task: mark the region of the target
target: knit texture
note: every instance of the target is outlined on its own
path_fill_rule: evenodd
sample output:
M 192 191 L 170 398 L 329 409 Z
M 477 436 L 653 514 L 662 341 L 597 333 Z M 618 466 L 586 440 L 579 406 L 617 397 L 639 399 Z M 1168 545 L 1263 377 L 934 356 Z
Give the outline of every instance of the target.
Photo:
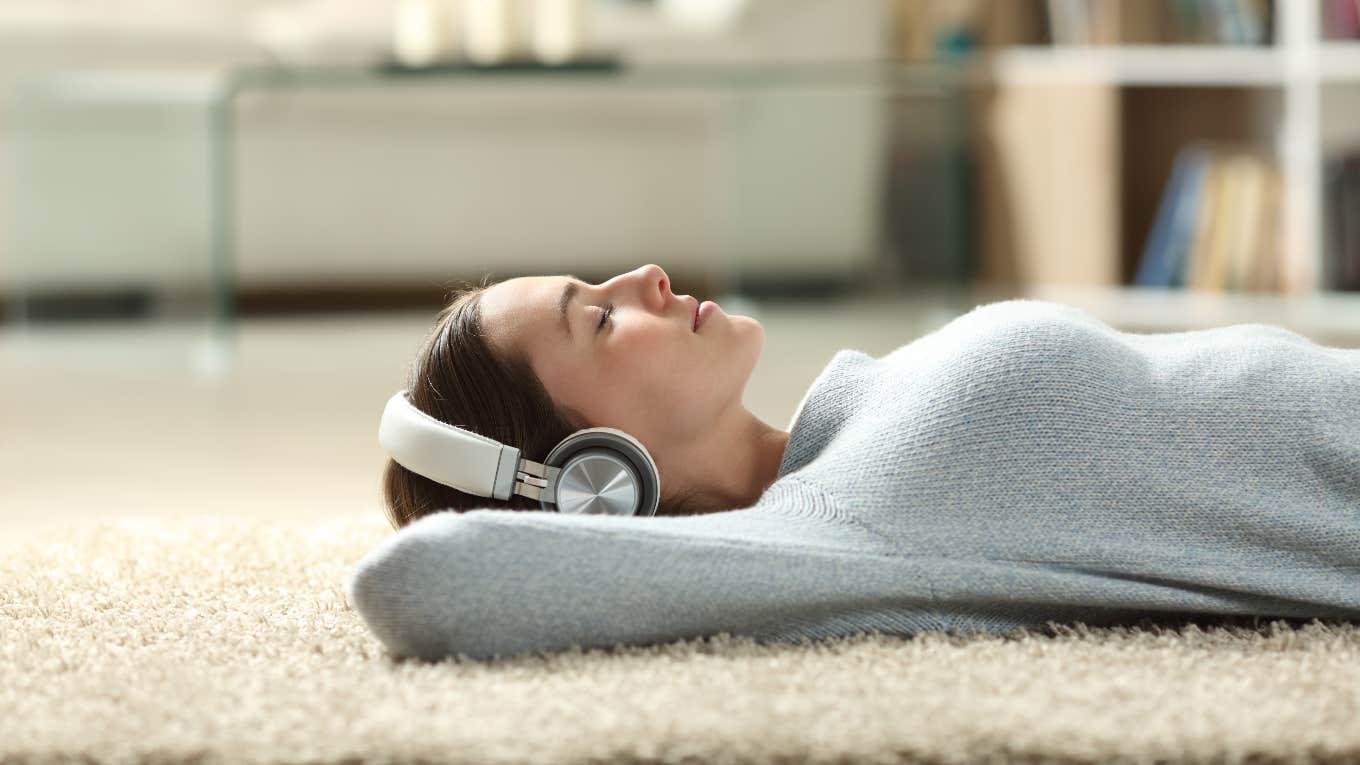
M 727 632 L 765 642 L 798 642 L 867 631 L 909 635 L 928 630 L 1000 631 L 1055 622 L 1106 625 L 1171 614 L 1360 618 L 1360 351 L 1325 347 L 1278 326 L 1247 324 L 1178 333 L 1138 334 L 1118 331 L 1079 309 L 1044 300 L 1008 300 L 981 306 L 879 359 L 849 348 L 836 353 L 798 404 L 777 478 L 753 507 L 699 516 L 645 518 L 488 510 L 428 515 L 387 538 L 355 567 L 346 594 L 375 636 L 397 655 L 435 659 L 456 654 L 480 659 L 536 651 L 646 644 Z

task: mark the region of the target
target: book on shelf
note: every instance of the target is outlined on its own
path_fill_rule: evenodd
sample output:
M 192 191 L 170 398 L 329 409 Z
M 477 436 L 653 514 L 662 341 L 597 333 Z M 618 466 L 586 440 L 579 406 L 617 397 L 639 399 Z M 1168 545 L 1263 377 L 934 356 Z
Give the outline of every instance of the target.
M 1283 178 L 1277 167 L 1272 169 L 1262 178 L 1260 205 L 1271 213 L 1259 218 L 1253 258 L 1247 269 L 1250 274 L 1251 284 L 1260 290 L 1281 289 L 1285 288 L 1282 259 L 1284 255 L 1283 243 Z
M 1269 44 L 1273 36 L 1274 3 L 1269 0 L 1047 0 L 1044 6 L 1050 42 L 1059 45 L 1094 45 L 1128 43 L 1157 44 L 1235 44 L 1248 45 Z
M 1187 264 L 1188 272 L 1182 279 L 1190 289 L 1211 290 L 1219 278 L 1218 262 L 1221 258 L 1225 244 L 1226 217 L 1229 210 L 1229 202 L 1226 185 L 1228 169 L 1221 157 L 1213 157 L 1207 169 L 1206 181 L 1201 191 L 1202 195 L 1189 257 Z
M 1277 7 L 1283 0 L 894 0 L 894 39 L 898 57 L 913 60 L 933 59 L 952 50 L 963 41 L 992 48 L 1020 45 L 1049 44 L 1058 45 L 1187 44 L 1268 45 L 1274 39 Z M 1335 0 L 1349 4 L 1344 11 L 1335 11 L 1342 19 L 1360 0 Z
M 1281 291 L 1280 244 L 1281 188 L 1280 174 L 1274 162 L 1256 152 L 1239 148 L 1196 144 L 1183 149 L 1177 154 L 1134 276 L 1134 285 L 1216 291 Z
M 1324 169 L 1325 245 L 1323 274 L 1323 289 L 1350 291 L 1360 290 L 1360 150 L 1329 158 Z
M 1323 0 L 1323 12 L 1322 16 L 1323 34 L 1326 39 L 1333 40 L 1351 40 L 1360 39 L 1360 0 Z
M 977 276 L 982 282 L 1116 286 L 1120 282 L 1118 181 L 1120 164 L 1118 141 L 1119 90 L 1106 83 L 1065 83 L 1052 85 L 1006 87 L 979 95 L 973 145 L 977 171 L 975 192 L 978 206 Z
M 1194 235 L 1202 196 L 1201 191 L 1209 165 L 1207 152 L 1197 147 L 1192 147 L 1180 152 L 1174 160 L 1171 175 L 1157 211 L 1142 258 L 1135 276 L 1135 284 L 1151 286 L 1183 287 L 1184 282 L 1182 275 Z

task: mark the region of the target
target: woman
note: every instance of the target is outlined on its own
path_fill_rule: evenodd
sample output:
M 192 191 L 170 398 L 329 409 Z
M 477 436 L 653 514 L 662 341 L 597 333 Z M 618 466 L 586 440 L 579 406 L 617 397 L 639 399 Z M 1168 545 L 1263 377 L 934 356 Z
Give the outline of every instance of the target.
M 414 406 L 444 422 L 455 423 L 505 444 L 517 445 L 525 456 L 538 460 L 567 435 L 583 427 L 616 427 L 641 440 L 657 463 L 663 493 L 657 515 L 704 514 L 751 505 L 774 479 L 789 434 L 757 419 L 742 403 L 742 392 L 764 344 L 763 327 L 751 317 L 726 315 L 714 302 L 704 309 L 700 326 L 693 327 L 700 301 L 671 293 L 667 274 L 657 265 L 648 265 L 594 286 L 568 276 L 523 277 L 462 292 L 442 311 L 409 373 L 407 389 Z M 431 481 L 389 460 L 383 481 L 389 519 L 399 528 L 430 512 L 488 507 L 487 500 Z M 537 502 L 516 496 L 509 507 L 538 510 Z
M 764 342 L 756 321 L 705 307 L 695 328 L 694 299 L 672 295 L 664 271 L 650 265 L 595 286 L 562 276 L 514 279 L 459 296 L 445 312 L 413 368 L 407 387 L 417 409 L 539 456 L 579 426 L 614 426 L 639 438 L 656 459 L 663 486 L 663 518 L 557 514 L 523 502 L 524 512 L 498 512 L 491 500 L 462 494 L 388 464 L 385 487 L 394 524 L 402 528 L 359 563 L 347 594 L 374 633 L 397 655 L 486 657 L 531 651 L 647 643 L 730 631 L 763 640 L 797 641 L 871 630 L 904 635 L 945 628 L 1000 630 L 1058 622 L 1114 623 L 1171 614 L 1360 618 L 1360 351 L 1323 347 L 1279 327 L 1256 324 L 1147 335 L 1119 332 L 1078 309 L 1044 301 L 1012 300 L 981 306 L 880 358 L 841 349 L 812 383 L 785 432 L 761 422 L 741 405 L 741 393 Z

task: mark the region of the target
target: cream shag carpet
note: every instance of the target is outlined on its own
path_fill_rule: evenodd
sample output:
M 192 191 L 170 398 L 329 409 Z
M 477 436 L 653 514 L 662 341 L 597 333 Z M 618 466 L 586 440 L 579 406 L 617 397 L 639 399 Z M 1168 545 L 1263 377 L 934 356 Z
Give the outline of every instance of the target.
M 344 581 L 352 564 L 391 531 L 377 513 L 319 522 L 253 521 L 206 517 L 169 522 L 113 520 L 36 538 L 5 553 L 0 575 L 0 763 L 715 762 L 1360 762 L 1360 628 L 1347 622 L 1251 619 L 1095 628 L 1073 625 L 999 635 L 928 633 L 909 638 L 867 634 L 806 645 L 762 646 L 744 638 L 697 638 L 658 646 L 505 658 L 492 662 L 395 660 L 371 637 L 344 598 Z

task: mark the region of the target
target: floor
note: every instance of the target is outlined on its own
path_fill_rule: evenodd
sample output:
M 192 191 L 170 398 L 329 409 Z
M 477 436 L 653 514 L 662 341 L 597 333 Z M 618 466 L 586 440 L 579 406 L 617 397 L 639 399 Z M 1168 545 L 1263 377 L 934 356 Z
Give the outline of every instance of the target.
M 433 311 L 242 319 L 226 342 L 213 342 L 203 326 L 178 323 L 0 326 L 0 382 L 5 394 L 0 420 L 0 548 L 39 529 L 74 524 L 96 516 L 164 517 L 197 514 L 310 518 L 381 508 L 379 475 L 385 457 L 375 440 L 378 417 L 386 399 L 397 387 L 433 315 Z M 807 387 L 835 351 L 848 346 L 879 356 L 940 326 L 976 305 L 1007 296 L 999 292 L 930 291 L 898 297 L 824 302 L 743 303 L 720 298 L 727 312 L 756 316 L 766 328 L 766 346 L 744 396 L 748 407 L 768 423 L 784 428 Z M 1039 294 L 1079 305 L 1119 328 L 1166 330 L 1261 319 L 1290 326 L 1297 313 L 1182 313 L 1180 321 L 1162 307 L 1118 302 L 1080 292 Z M 1329 344 L 1360 347 L 1359 321 L 1293 327 Z

